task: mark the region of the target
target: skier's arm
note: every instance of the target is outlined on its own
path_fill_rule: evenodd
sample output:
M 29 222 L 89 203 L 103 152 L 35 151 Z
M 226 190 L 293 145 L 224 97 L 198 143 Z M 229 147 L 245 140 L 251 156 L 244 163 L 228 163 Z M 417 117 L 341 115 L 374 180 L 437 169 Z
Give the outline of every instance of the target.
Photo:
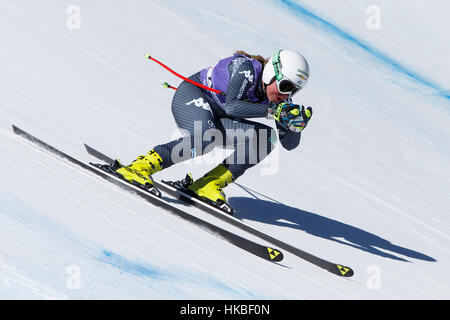
M 281 144 L 286 150 L 290 151 L 294 149 L 299 145 L 301 137 L 301 132 L 295 132 L 288 130 L 287 130 L 281 126 L 278 122 L 276 122 L 276 126 L 278 130 L 279 138 Z
M 258 84 L 254 84 L 255 78 L 255 72 L 252 63 L 244 58 L 242 63 L 230 63 L 230 78 L 226 94 L 225 111 L 227 115 L 236 118 L 250 118 L 265 117 L 267 112 L 268 105 L 255 103 L 242 100 L 242 97 L 246 97 L 247 93 L 251 87 Z

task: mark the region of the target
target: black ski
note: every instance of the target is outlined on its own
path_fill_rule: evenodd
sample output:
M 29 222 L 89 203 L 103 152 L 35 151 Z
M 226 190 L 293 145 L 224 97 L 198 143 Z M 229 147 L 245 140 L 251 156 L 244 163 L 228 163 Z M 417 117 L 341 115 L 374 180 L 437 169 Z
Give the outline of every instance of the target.
M 185 193 L 183 189 L 176 188 L 173 184 L 162 181 L 161 183 L 154 179 L 155 186 L 159 189 L 188 203 L 196 206 L 220 219 L 229 223 L 258 237 L 275 245 L 299 257 L 304 260 L 309 262 L 336 275 L 346 277 L 351 277 L 354 275 L 354 271 L 350 267 L 334 263 L 318 257 L 288 244 L 265 233 L 228 214 L 221 210 L 198 199 L 187 193 Z M 95 149 L 85 144 L 87 152 L 98 159 L 110 164 L 114 163 L 115 160 Z
M 131 193 L 135 194 L 150 203 L 166 210 L 166 211 L 192 223 L 198 226 L 219 238 L 223 239 L 244 250 L 257 256 L 269 261 L 278 262 L 283 259 L 283 253 L 278 249 L 276 249 L 256 243 L 231 232 L 218 227 L 208 222 L 194 216 L 180 209 L 169 202 L 148 190 L 140 188 L 119 178 L 104 168 L 82 162 L 42 141 L 13 125 L 13 132 L 23 137 L 47 151 L 80 167 L 91 172 Z

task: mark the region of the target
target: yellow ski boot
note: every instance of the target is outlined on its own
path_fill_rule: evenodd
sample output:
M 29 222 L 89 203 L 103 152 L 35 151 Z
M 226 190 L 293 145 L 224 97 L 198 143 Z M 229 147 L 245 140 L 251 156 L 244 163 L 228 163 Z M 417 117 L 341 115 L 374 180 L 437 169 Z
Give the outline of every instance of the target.
M 201 199 L 211 203 L 228 213 L 232 214 L 232 209 L 230 205 L 226 202 L 226 196 L 222 189 L 234 180 L 231 172 L 224 166 L 221 164 L 206 174 L 201 178 L 192 183 L 187 188 L 197 196 Z
M 148 152 L 148 154 L 144 156 L 142 155 L 140 156 L 128 166 L 122 166 L 114 171 L 118 174 L 124 179 L 133 184 L 137 184 L 137 185 L 146 189 L 154 188 L 154 183 L 151 175 L 163 169 L 162 163 L 162 159 L 159 154 L 152 150 Z

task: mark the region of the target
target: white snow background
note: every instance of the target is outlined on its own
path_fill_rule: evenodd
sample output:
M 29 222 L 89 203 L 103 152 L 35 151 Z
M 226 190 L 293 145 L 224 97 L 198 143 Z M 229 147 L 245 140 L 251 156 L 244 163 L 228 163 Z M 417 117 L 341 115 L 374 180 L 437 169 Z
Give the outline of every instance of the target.
M 180 1 L 105 1 L 0 0 L 0 182 L 0 299 L 446 299 L 450 298 L 450 216 L 450 118 L 448 17 L 450 2 L 441 0 L 264 1 Z M 12 123 L 84 162 L 95 160 L 84 151 L 83 142 L 127 163 L 178 133 L 169 108 L 174 92 L 159 85 L 165 81 L 177 86 L 181 81 L 143 56 L 149 53 L 187 77 L 239 49 L 268 57 L 280 48 L 300 50 L 310 62 L 311 76 L 309 84 L 293 101 L 314 107 L 313 117 L 303 134 L 300 147 L 290 152 L 279 148 L 268 158 L 280 157 L 276 174 L 262 175 L 263 163 L 253 168 L 225 190 L 238 218 L 294 246 L 324 258 L 353 267 L 356 275 L 349 279 L 340 278 L 287 253 L 280 264 L 267 262 L 157 208 L 85 171 L 38 148 L 12 133 Z M 216 164 L 192 160 L 156 174 L 155 178 L 176 179 L 191 171 L 197 178 Z M 266 243 L 193 208 L 194 215 L 256 241 Z M 379 7 L 381 29 L 368 29 L 368 6 Z M 79 28 L 71 28 L 73 15 L 79 8 Z

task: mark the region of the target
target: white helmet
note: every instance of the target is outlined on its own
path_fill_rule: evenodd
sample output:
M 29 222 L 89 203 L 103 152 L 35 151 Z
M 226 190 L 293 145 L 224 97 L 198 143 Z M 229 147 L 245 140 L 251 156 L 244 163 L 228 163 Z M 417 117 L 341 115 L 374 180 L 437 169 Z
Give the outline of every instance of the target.
M 269 59 L 264 68 L 262 78 L 263 82 L 267 85 L 271 84 L 276 79 L 278 89 L 280 93 L 293 95 L 299 90 L 304 88 L 309 78 L 309 66 L 304 56 L 295 51 L 287 50 L 279 50 L 274 56 Z

